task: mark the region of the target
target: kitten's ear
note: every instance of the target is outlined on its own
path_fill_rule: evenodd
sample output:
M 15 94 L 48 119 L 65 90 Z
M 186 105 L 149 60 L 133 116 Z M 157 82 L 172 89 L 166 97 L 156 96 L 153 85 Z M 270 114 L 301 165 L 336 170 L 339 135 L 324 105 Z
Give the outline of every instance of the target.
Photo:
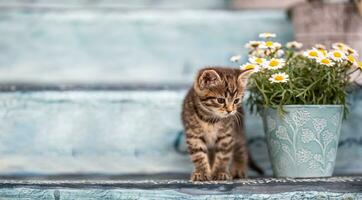
M 247 69 L 249 70 L 245 70 L 240 73 L 238 77 L 238 82 L 239 86 L 243 87 L 244 89 L 247 85 L 248 81 L 248 79 L 250 76 L 254 71 L 253 69 Z
M 203 89 L 213 87 L 221 83 L 221 79 L 218 73 L 214 70 L 205 70 L 200 73 L 200 74 L 197 81 L 200 89 L 203 90 Z

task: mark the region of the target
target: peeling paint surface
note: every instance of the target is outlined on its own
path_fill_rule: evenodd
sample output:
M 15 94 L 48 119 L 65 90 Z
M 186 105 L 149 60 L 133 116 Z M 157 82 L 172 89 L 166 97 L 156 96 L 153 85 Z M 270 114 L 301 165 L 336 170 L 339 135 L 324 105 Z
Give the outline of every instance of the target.
M 5 199 L 24 199 L 28 198 L 33 199 L 171 199 L 274 199 L 358 199 L 362 198 L 362 181 L 361 177 L 332 177 L 334 178 L 300 179 L 276 179 L 272 178 L 260 179 L 249 179 L 231 182 L 220 182 L 194 183 L 182 180 L 157 180 L 149 181 L 105 180 L 22 180 L 0 180 L 0 198 Z
M 180 173 L 190 173 L 192 166 L 186 151 L 180 118 L 181 102 L 187 90 L 182 90 L 126 91 L 60 91 L 4 92 L 0 94 L 0 161 L 0 174 L 85 174 L 89 173 L 120 174 L 165 173 L 169 172 Z M 336 165 L 335 174 L 362 174 L 362 153 L 360 125 L 362 101 L 362 92 L 355 92 L 349 96 L 352 102 L 349 117 L 343 124 Z M 271 170 L 260 118 L 247 112 L 246 119 L 248 139 L 250 148 L 255 160 L 271 175 Z
M 115 9 L 102 9 L 101 3 L 108 3 L 104 1 L 99 1 L 98 7 L 64 7 L 48 9 L 41 4 L 53 4 L 49 1 L 31 1 L 33 6 L 24 7 L 18 6 L 7 8 L 6 3 L 0 4 L 0 83 L 16 82 L 37 83 L 145 83 L 149 84 L 154 83 L 190 83 L 193 79 L 195 72 L 204 66 L 217 65 L 239 67 L 228 60 L 233 54 L 247 53 L 243 46 L 248 41 L 257 38 L 258 33 L 267 31 L 276 32 L 280 37 L 280 41 L 285 42 L 292 40 L 292 28 L 285 12 L 280 10 L 256 11 L 230 11 L 218 9 Z M 243 27 L 252 27 L 254 28 L 246 32 Z M 73 5 L 70 1 L 62 4 Z M 160 1 L 152 1 L 160 4 Z

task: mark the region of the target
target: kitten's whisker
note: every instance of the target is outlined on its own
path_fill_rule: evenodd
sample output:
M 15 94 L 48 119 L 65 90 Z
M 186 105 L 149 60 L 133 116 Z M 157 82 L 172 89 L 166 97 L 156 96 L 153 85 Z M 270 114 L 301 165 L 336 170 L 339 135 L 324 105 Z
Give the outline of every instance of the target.
M 238 120 L 238 124 L 240 127 L 242 123 L 242 119 L 240 115 L 237 115 Z
M 237 115 L 233 115 L 232 117 L 233 117 L 237 124 L 238 126 L 239 124 L 239 120 Z
M 243 114 L 238 112 L 236 115 L 237 121 L 239 126 L 243 125 L 242 124 L 243 116 L 244 118 Z

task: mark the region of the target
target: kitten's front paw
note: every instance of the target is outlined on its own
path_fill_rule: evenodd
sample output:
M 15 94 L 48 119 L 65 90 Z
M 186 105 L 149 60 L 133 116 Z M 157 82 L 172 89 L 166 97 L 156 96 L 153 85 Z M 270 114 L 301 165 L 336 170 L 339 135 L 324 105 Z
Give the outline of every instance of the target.
M 236 168 L 232 169 L 232 172 L 231 172 L 233 179 L 242 179 L 247 178 L 245 170 L 240 170 Z
M 210 181 L 211 179 L 211 175 L 208 173 L 197 172 L 193 172 L 191 176 L 191 180 L 194 181 Z
M 227 172 L 226 172 L 220 171 L 222 172 L 218 172 L 213 175 L 213 180 L 220 181 L 227 181 L 232 179 L 231 175 Z

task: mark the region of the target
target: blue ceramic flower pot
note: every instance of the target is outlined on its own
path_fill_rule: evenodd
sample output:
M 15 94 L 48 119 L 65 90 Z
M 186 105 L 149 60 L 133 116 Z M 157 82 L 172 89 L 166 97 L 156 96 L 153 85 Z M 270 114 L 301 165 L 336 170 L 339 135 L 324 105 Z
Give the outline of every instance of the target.
M 282 117 L 276 109 L 265 109 L 263 116 L 264 126 L 270 159 L 272 164 L 273 172 L 275 177 L 324 177 L 331 176 L 333 172 L 338 144 L 343 114 L 343 106 L 339 105 L 288 105 L 283 107 L 286 112 Z

